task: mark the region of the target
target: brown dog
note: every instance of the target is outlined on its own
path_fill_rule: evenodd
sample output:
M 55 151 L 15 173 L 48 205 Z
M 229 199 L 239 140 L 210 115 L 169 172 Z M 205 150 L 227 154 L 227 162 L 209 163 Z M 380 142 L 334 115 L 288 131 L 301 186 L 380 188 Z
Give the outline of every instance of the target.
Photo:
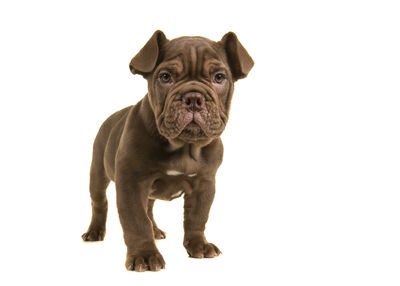
M 184 245 L 190 257 L 201 258 L 218 256 L 221 252 L 216 246 L 206 240 L 204 233 L 206 223 L 215 192 L 215 176 L 223 156 L 223 147 L 220 136 L 226 126 L 235 81 L 247 76 L 254 63 L 250 56 L 232 32 L 226 34 L 221 41 L 216 42 L 200 37 L 182 37 L 169 41 L 161 31 L 156 31 L 150 39 L 129 64 L 132 74 L 139 74 L 148 80 L 148 94 L 134 106 L 128 107 L 113 114 L 103 123 L 94 142 L 92 163 L 90 174 L 90 193 L 92 201 L 92 219 L 88 230 L 82 237 L 84 241 L 97 241 L 104 240 L 107 211 L 106 189 L 111 179 L 115 181 L 117 193 L 117 206 L 127 248 L 126 269 L 138 271 L 157 271 L 165 267 L 165 263 L 155 244 L 155 239 L 165 238 L 165 233 L 158 228 L 153 217 L 152 210 L 155 199 L 172 200 L 184 194 Z

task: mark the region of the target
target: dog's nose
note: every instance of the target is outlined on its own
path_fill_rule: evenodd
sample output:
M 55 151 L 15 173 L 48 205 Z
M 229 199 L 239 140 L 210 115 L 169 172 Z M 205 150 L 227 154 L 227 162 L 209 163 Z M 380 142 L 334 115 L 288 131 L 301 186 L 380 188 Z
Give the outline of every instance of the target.
M 205 105 L 205 99 L 204 95 L 198 92 L 189 92 L 184 95 L 182 99 L 184 106 L 185 107 L 193 111 L 199 111 L 203 109 Z

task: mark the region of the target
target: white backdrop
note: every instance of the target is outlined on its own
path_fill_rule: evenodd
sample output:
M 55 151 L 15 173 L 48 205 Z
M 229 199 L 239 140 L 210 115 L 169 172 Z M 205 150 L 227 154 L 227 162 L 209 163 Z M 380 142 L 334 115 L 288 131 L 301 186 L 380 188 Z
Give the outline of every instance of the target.
M 1 285 L 170 285 L 205 285 L 236 282 L 251 285 L 395 285 L 400 284 L 400 179 L 400 82 L 400 11 L 396 1 L 74 1 L 39 1 L 2 1 L 0 5 L 0 85 L 1 169 L 0 234 Z M 160 227 L 167 232 L 167 239 L 157 244 L 167 263 L 167 269 L 157 273 L 132 273 L 124 269 L 125 249 L 116 209 L 114 184 L 109 187 L 109 216 L 105 242 L 84 245 L 80 237 L 90 222 L 90 203 L 88 185 L 92 143 L 100 125 L 109 114 L 139 100 L 146 92 L 146 80 L 129 72 L 128 62 L 158 28 L 170 38 L 186 35 L 199 35 L 218 40 L 228 31 L 234 31 L 255 61 L 255 66 L 247 78 L 237 83 L 228 126 L 223 136 L 225 147 L 224 162 L 217 175 L 217 193 L 207 228 L 208 239 L 220 247 L 224 255 L 212 260 L 189 259 L 182 245 L 182 198 L 171 202 L 156 202 L 155 215 Z

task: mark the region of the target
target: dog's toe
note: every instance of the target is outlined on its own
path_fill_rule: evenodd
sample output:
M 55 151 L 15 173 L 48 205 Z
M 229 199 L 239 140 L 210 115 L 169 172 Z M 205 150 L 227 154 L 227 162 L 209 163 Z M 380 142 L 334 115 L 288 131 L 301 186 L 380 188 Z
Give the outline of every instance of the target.
M 156 227 L 154 227 L 153 230 L 154 234 L 154 238 L 157 240 L 165 239 L 166 237 L 166 233 L 160 229 Z
M 93 230 L 89 229 L 88 231 L 81 236 L 83 240 L 84 241 L 88 242 L 93 241 L 103 241 L 105 236 L 105 230 Z

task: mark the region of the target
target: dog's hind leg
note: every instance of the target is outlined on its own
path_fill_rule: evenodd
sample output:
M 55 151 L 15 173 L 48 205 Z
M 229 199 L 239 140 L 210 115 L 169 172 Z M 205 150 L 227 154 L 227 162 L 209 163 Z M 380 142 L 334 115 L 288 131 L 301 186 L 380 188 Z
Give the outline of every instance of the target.
M 94 144 L 93 156 L 90 173 L 90 193 L 92 209 L 92 219 L 87 232 L 82 235 L 82 239 L 85 241 L 100 241 L 104 239 L 106 228 L 106 222 L 108 205 L 106 195 L 106 190 L 109 184 L 110 180 L 107 176 L 104 166 L 104 147 L 101 140 L 96 140 Z
M 154 219 L 153 212 L 154 201 L 153 199 L 149 199 L 148 202 L 148 208 L 147 213 L 152 223 L 153 227 L 154 238 L 158 240 L 167 238 L 166 237 L 166 233 L 160 229 L 158 227 Z
M 82 239 L 85 241 L 98 241 L 104 239 L 106 227 L 107 209 L 107 205 L 106 190 L 110 181 L 114 176 L 115 155 L 125 122 L 125 119 L 132 106 L 129 106 L 111 115 L 102 125 L 95 139 L 93 147 L 93 153 L 90 174 L 90 193 L 92 205 L 92 218 L 87 232 L 82 235 Z

